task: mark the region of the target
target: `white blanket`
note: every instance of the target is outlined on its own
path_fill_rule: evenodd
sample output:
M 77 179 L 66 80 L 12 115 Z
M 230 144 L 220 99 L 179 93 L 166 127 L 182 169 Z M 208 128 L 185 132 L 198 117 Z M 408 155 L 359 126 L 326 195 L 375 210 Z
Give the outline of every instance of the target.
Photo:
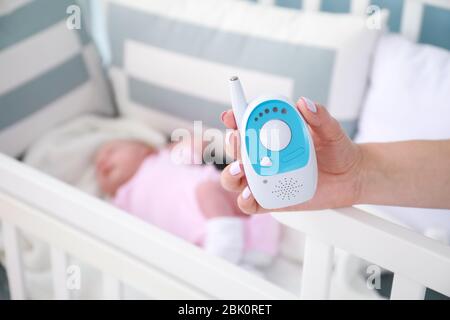
M 77 187 L 90 194 L 97 196 L 102 196 L 99 191 L 95 182 L 94 158 L 96 150 L 102 145 L 108 141 L 119 139 L 138 139 L 158 148 L 166 145 L 166 139 L 162 134 L 136 121 L 124 119 L 117 119 L 105 118 L 94 116 L 84 116 L 53 130 L 44 136 L 30 148 L 25 157 L 24 162 L 66 182 Z

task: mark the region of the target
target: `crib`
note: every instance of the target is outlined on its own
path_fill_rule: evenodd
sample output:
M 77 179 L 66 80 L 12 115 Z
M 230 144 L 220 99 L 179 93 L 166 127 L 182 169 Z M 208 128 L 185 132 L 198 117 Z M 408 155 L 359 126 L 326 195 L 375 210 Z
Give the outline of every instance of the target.
M 107 299 L 121 299 L 121 283 L 129 284 L 153 298 L 166 299 L 299 299 L 327 299 L 333 258 L 333 248 L 337 247 L 368 260 L 396 273 L 390 299 L 423 299 L 427 287 L 446 295 L 450 295 L 450 283 L 442 279 L 448 279 L 450 271 L 450 252 L 447 246 L 377 217 L 361 209 L 347 208 L 320 212 L 288 213 L 276 213 L 276 219 L 307 234 L 300 298 L 219 259 L 205 254 L 200 250 L 151 226 L 127 219 L 128 217 L 109 205 L 3 155 L 0 164 L 2 187 L 0 210 L 6 250 L 6 264 L 12 299 L 25 299 L 23 271 L 18 243 L 19 231 L 26 231 L 51 244 L 51 257 L 55 299 L 70 299 L 70 292 L 66 285 L 68 264 L 66 254 L 73 255 L 102 270 L 105 281 L 103 283 Z M 181 260 L 183 268 L 178 267 Z
M 141 223 L 108 204 L 24 164 L 10 155 L 0 154 L 0 217 L 5 253 L 5 265 L 12 299 L 27 299 L 26 280 L 20 246 L 20 236 L 22 232 L 32 235 L 47 243 L 51 249 L 52 284 L 54 298 L 63 300 L 73 298 L 69 281 L 72 274 L 69 257 L 75 257 L 102 272 L 102 299 L 122 299 L 125 285 L 136 289 L 150 299 L 329 299 L 330 284 L 336 248 L 368 261 L 395 274 L 390 299 L 424 299 L 426 287 L 450 297 L 450 247 L 375 215 L 370 207 L 360 206 L 311 212 L 277 213 L 273 215 L 279 222 L 304 234 L 306 238 L 299 295 L 286 290 L 216 257 L 205 254 L 202 250 L 150 225 Z M 414 39 L 418 34 L 417 16 L 412 13 L 427 1 L 405 1 L 404 16 L 401 32 Z M 320 10 L 319 1 L 305 1 L 305 10 Z M 359 6 L 364 1 L 352 0 L 351 10 L 362 10 L 367 6 Z M 446 0 L 427 2 L 449 9 L 450 5 Z M 165 116 L 166 123 L 177 123 L 175 119 Z M 275 4 L 275 1 L 259 1 L 265 4 Z

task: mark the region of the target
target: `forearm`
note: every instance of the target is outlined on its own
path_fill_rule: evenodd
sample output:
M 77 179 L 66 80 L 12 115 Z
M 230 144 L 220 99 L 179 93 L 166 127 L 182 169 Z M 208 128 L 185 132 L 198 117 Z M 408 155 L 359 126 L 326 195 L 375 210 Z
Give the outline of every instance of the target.
M 361 171 L 359 179 L 360 191 L 357 203 L 437 208 L 450 208 L 450 139 L 440 141 L 411 141 L 387 143 L 360 144 L 362 152 Z

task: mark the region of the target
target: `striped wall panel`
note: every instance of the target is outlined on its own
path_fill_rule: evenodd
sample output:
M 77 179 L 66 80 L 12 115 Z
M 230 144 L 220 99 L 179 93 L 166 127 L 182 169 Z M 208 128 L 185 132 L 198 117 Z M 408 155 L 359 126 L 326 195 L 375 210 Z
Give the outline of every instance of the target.
M 324 12 L 339 13 L 346 13 L 355 12 L 353 8 L 359 8 L 363 2 L 363 5 L 374 5 L 390 11 L 390 17 L 388 25 L 391 32 L 402 33 L 412 40 L 445 48 L 450 50 L 450 0 L 247 0 L 268 4 L 274 4 L 278 6 L 306 10 L 319 10 Z
M 95 47 L 88 34 L 86 25 L 82 21 L 80 29 L 71 29 L 66 25 L 71 11 L 67 12 L 68 7 L 81 4 L 75 0 L 2 0 L 0 4 L 0 151 L 12 155 L 19 154 L 44 132 L 61 123 L 81 114 L 92 112 L 111 114 L 113 110 L 106 83 L 101 70 L 100 60 L 96 53 Z M 85 11 L 80 11 L 82 20 Z
M 347 13 L 351 11 L 351 1 L 349 0 L 322 0 L 321 2 L 320 9 L 321 11 L 330 12 L 343 13 Z
M 443 10 L 437 7 L 428 5 L 424 7 L 422 25 L 421 31 L 419 37 L 419 41 L 421 42 L 443 47 L 450 50 L 450 10 Z
M 302 0 L 276 0 L 276 5 L 285 7 L 292 8 L 301 9 L 303 6 Z
M 324 103 L 350 136 L 354 134 L 360 107 L 366 88 L 366 82 L 371 52 L 378 34 L 364 27 L 365 17 L 361 16 L 346 20 L 332 14 L 324 16 L 322 21 L 311 19 L 308 24 L 302 25 L 301 16 L 290 10 L 272 10 L 266 5 L 275 4 L 280 6 L 280 0 L 264 0 L 264 5 L 253 5 L 239 1 L 205 0 L 154 0 L 130 2 L 126 0 L 107 0 L 104 7 L 111 51 L 110 73 L 120 113 L 133 118 L 139 118 L 168 133 L 179 126 L 190 125 L 193 121 L 201 119 L 205 125 L 221 128 L 220 113 L 229 106 L 229 93 L 224 81 L 231 75 L 238 74 L 246 84 L 246 94 L 250 97 L 255 97 L 261 92 L 277 92 L 293 100 L 303 95 Z M 284 7 L 291 7 L 297 4 L 311 9 L 315 4 L 310 0 L 282 2 Z M 336 32 L 331 37 L 324 25 L 335 26 L 342 33 Z M 215 12 L 210 17 L 206 12 Z
M 406 0 L 371 0 L 371 4 L 374 5 L 378 6 L 381 8 L 385 8 L 389 10 L 390 14 L 390 18 L 388 24 L 390 31 L 395 32 L 399 32 L 400 30 L 402 16 L 403 8 L 403 2 Z

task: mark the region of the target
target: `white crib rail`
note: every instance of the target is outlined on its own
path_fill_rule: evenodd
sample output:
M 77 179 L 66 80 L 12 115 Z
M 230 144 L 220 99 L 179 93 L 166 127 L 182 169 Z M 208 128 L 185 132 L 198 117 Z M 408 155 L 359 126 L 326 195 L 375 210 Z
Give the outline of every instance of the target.
M 122 285 L 120 281 L 114 277 L 111 276 L 107 274 L 103 274 L 103 298 L 109 300 L 119 300 L 123 298 L 122 293 Z
M 17 300 L 21 300 L 25 298 L 25 284 L 23 272 L 23 265 L 22 261 L 21 252 L 19 248 L 17 228 L 13 224 L 6 222 L 4 222 L 2 227 L 3 231 L 4 241 L 5 248 L 9 248 L 5 251 L 6 268 L 8 271 L 8 281 L 10 285 L 10 295 L 12 299 Z
M 305 244 L 305 250 L 303 270 L 301 294 L 301 299 L 328 299 L 329 295 L 330 283 L 334 257 L 334 248 L 319 241 L 311 237 L 307 237 Z
M 329 257 L 333 247 L 337 247 L 395 273 L 392 291 L 392 299 L 424 299 L 425 286 L 450 297 L 450 247 L 395 224 L 377 217 L 357 208 L 350 207 L 341 209 L 295 213 L 278 213 L 273 215 L 281 222 L 303 232 L 307 235 L 305 265 L 303 276 L 302 297 L 313 298 L 322 298 L 327 296 L 329 287 L 319 280 L 319 288 L 305 284 L 311 279 L 329 279 L 330 267 Z M 313 262 L 308 261 L 313 258 Z
M 55 298 L 64 299 L 71 298 L 65 284 L 64 270 L 67 265 L 67 253 L 96 267 L 104 272 L 103 290 L 106 298 L 116 299 L 121 298 L 121 282 L 125 283 L 155 298 L 296 298 L 291 294 L 215 257 L 206 256 L 202 251 L 158 229 L 140 222 L 105 203 L 5 156 L 0 155 L 0 219 L 2 223 L 6 250 L 7 268 L 12 297 L 18 299 L 26 298 L 25 284 L 17 234 L 19 229 L 36 236 L 52 245 L 52 263 L 54 271 Z M 328 298 L 334 246 L 394 272 L 395 276 L 391 298 L 423 299 L 424 287 L 428 287 L 450 297 L 450 247 L 389 222 L 356 208 L 345 208 L 318 212 L 280 213 L 274 215 L 279 221 L 303 232 L 307 235 L 301 297 L 309 299 Z
M 60 249 L 56 247 L 51 247 L 51 261 L 53 280 L 53 286 L 54 298 L 58 300 L 66 300 L 70 299 L 70 291 L 69 291 L 66 283 L 67 275 L 68 261 L 68 257 L 66 253 Z
M 236 299 L 292 299 L 296 296 L 262 279 L 216 257 L 207 255 L 201 250 L 157 228 L 143 223 L 102 201 L 97 199 L 6 156 L 0 154 L 0 217 L 4 230 L 8 278 L 13 298 L 18 299 L 26 298 L 22 265 L 17 236 L 17 228 L 52 245 L 51 257 L 53 269 L 55 298 L 60 299 L 70 298 L 64 275 L 67 263 L 66 254 L 73 256 L 95 267 L 104 272 L 103 290 L 106 294 L 106 298 L 121 298 L 121 281 L 153 298 L 174 299 L 178 298 L 193 299 L 205 298 Z

